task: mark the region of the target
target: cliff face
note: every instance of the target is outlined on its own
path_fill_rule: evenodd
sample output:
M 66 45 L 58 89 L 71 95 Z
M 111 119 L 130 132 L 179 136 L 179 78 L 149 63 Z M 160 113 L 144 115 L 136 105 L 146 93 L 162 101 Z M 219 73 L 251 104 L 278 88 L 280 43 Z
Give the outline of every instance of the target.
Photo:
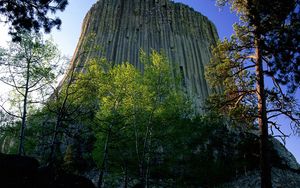
M 216 43 L 218 36 L 214 25 L 204 16 L 190 8 L 182 4 L 172 2 L 168 0 L 99 0 L 90 10 L 85 17 L 82 28 L 82 32 L 74 55 L 73 64 L 82 65 L 90 58 L 97 56 L 105 57 L 110 61 L 117 64 L 127 61 L 142 70 L 143 66 L 139 61 L 139 51 L 141 49 L 148 53 L 153 49 L 164 52 L 169 59 L 173 69 L 179 71 L 184 79 L 183 88 L 194 101 L 197 109 L 200 110 L 201 105 L 210 92 L 211 92 L 204 78 L 204 65 L 208 63 L 211 55 L 210 50 L 211 46 Z M 89 35 L 95 33 L 95 38 L 91 45 L 100 45 L 102 50 L 95 52 L 90 52 L 88 55 L 76 58 L 83 50 L 83 46 Z

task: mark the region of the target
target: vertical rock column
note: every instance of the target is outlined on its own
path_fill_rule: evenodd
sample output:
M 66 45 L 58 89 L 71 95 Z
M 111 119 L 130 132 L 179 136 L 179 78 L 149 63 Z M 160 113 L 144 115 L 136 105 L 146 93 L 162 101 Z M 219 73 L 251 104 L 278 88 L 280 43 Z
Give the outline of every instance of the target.
M 215 26 L 204 16 L 185 5 L 167 0 L 99 0 L 93 6 L 87 14 L 82 25 L 82 31 L 74 56 L 73 64 L 82 65 L 90 58 L 98 56 L 106 57 L 111 62 L 118 64 L 128 61 L 136 67 L 142 70 L 143 66 L 139 61 L 139 53 L 140 49 L 144 50 L 146 53 L 150 53 L 152 49 L 159 51 L 163 51 L 167 56 L 173 69 L 180 71 L 184 78 L 185 85 L 182 87 L 193 100 L 197 111 L 201 113 L 201 106 L 211 91 L 204 77 L 204 66 L 209 62 L 211 55 L 210 50 L 212 45 L 216 43 L 218 36 Z M 84 42 L 92 32 L 96 35 L 93 43 L 101 46 L 102 50 L 95 52 L 91 52 L 87 55 L 79 58 L 75 58 L 83 49 Z

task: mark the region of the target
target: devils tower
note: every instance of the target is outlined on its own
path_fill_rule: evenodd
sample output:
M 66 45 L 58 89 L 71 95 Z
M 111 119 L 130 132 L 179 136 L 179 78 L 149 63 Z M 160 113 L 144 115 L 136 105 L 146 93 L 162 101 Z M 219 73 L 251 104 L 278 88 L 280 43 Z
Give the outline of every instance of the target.
M 180 3 L 175 3 L 169 0 L 98 0 L 88 12 L 83 22 L 81 35 L 75 52 L 72 64 L 82 65 L 89 59 L 98 56 L 107 58 L 110 61 L 117 64 L 127 61 L 142 70 L 143 66 L 139 61 L 139 51 L 142 50 L 148 53 L 153 49 L 165 53 L 169 59 L 172 69 L 180 71 L 183 81 L 183 88 L 193 101 L 197 109 L 201 108 L 203 102 L 211 92 L 204 77 L 204 66 L 209 62 L 211 55 L 210 50 L 212 45 L 216 43 L 218 36 L 215 26 L 204 16 L 187 6 Z M 98 45 L 103 49 L 96 52 L 90 52 L 87 56 L 76 58 L 83 50 L 84 44 L 90 34 L 96 35 L 91 45 Z

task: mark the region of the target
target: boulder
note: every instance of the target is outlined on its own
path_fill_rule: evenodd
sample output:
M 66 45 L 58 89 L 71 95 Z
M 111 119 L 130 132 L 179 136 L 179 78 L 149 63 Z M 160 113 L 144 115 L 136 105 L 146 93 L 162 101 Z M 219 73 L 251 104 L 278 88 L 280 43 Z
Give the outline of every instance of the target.
M 82 176 L 71 174 L 66 173 L 62 171 L 58 171 L 48 167 L 43 167 L 39 168 L 39 163 L 36 159 L 29 157 L 14 155 L 0 154 L 0 187 L 3 188 L 21 187 L 40 188 L 40 187 L 47 188 L 93 188 L 95 187 L 92 182 L 88 179 Z

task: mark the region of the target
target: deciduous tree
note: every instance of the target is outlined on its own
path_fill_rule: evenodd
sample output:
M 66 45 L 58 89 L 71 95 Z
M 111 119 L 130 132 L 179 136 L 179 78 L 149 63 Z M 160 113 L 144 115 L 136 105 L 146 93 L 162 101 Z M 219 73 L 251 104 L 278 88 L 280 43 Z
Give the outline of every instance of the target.
M 137 70 L 133 65 L 126 63 L 112 67 L 110 63 L 93 60 L 86 65 L 85 71 L 82 75 L 77 84 L 82 88 L 93 84 L 94 92 L 98 92 L 97 97 L 99 105 L 96 116 L 96 122 L 94 129 L 97 139 L 94 155 L 96 160 L 99 164 L 100 170 L 98 186 L 101 187 L 108 171 L 113 166 L 111 161 L 117 161 L 121 164 L 123 171 L 125 184 L 127 184 L 129 168 L 135 168 L 138 173 L 138 177 L 144 186 L 149 186 L 149 180 L 151 168 L 151 163 L 154 151 L 158 146 L 154 144 L 157 136 L 156 131 L 160 130 L 159 123 L 178 116 L 185 117 L 189 104 L 183 92 L 176 90 L 176 79 L 165 56 L 154 51 L 149 57 L 142 52 L 141 59 L 145 67 L 143 73 Z M 88 92 L 92 89 L 84 89 Z M 135 166 L 130 165 L 129 161 Z M 86 79 L 89 83 L 85 82 Z
M 4 71 L 0 80 L 7 85 L 12 88 L 13 97 L 10 97 L 10 104 L 13 108 L 12 111 L 8 110 L 3 104 L 1 107 L 5 112 L 14 117 L 20 119 L 21 123 L 19 142 L 20 140 L 18 153 L 21 155 L 25 155 L 24 147 L 25 135 L 25 131 L 27 122 L 28 110 L 33 107 L 32 104 L 39 104 L 45 101 L 50 94 L 49 91 L 49 85 L 54 82 L 58 71 L 57 67 L 59 60 L 58 48 L 49 40 L 43 40 L 42 36 L 38 34 L 23 34 L 20 42 L 11 43 L 8 50 L 2 50 L 1 59 L 1 67 Z

